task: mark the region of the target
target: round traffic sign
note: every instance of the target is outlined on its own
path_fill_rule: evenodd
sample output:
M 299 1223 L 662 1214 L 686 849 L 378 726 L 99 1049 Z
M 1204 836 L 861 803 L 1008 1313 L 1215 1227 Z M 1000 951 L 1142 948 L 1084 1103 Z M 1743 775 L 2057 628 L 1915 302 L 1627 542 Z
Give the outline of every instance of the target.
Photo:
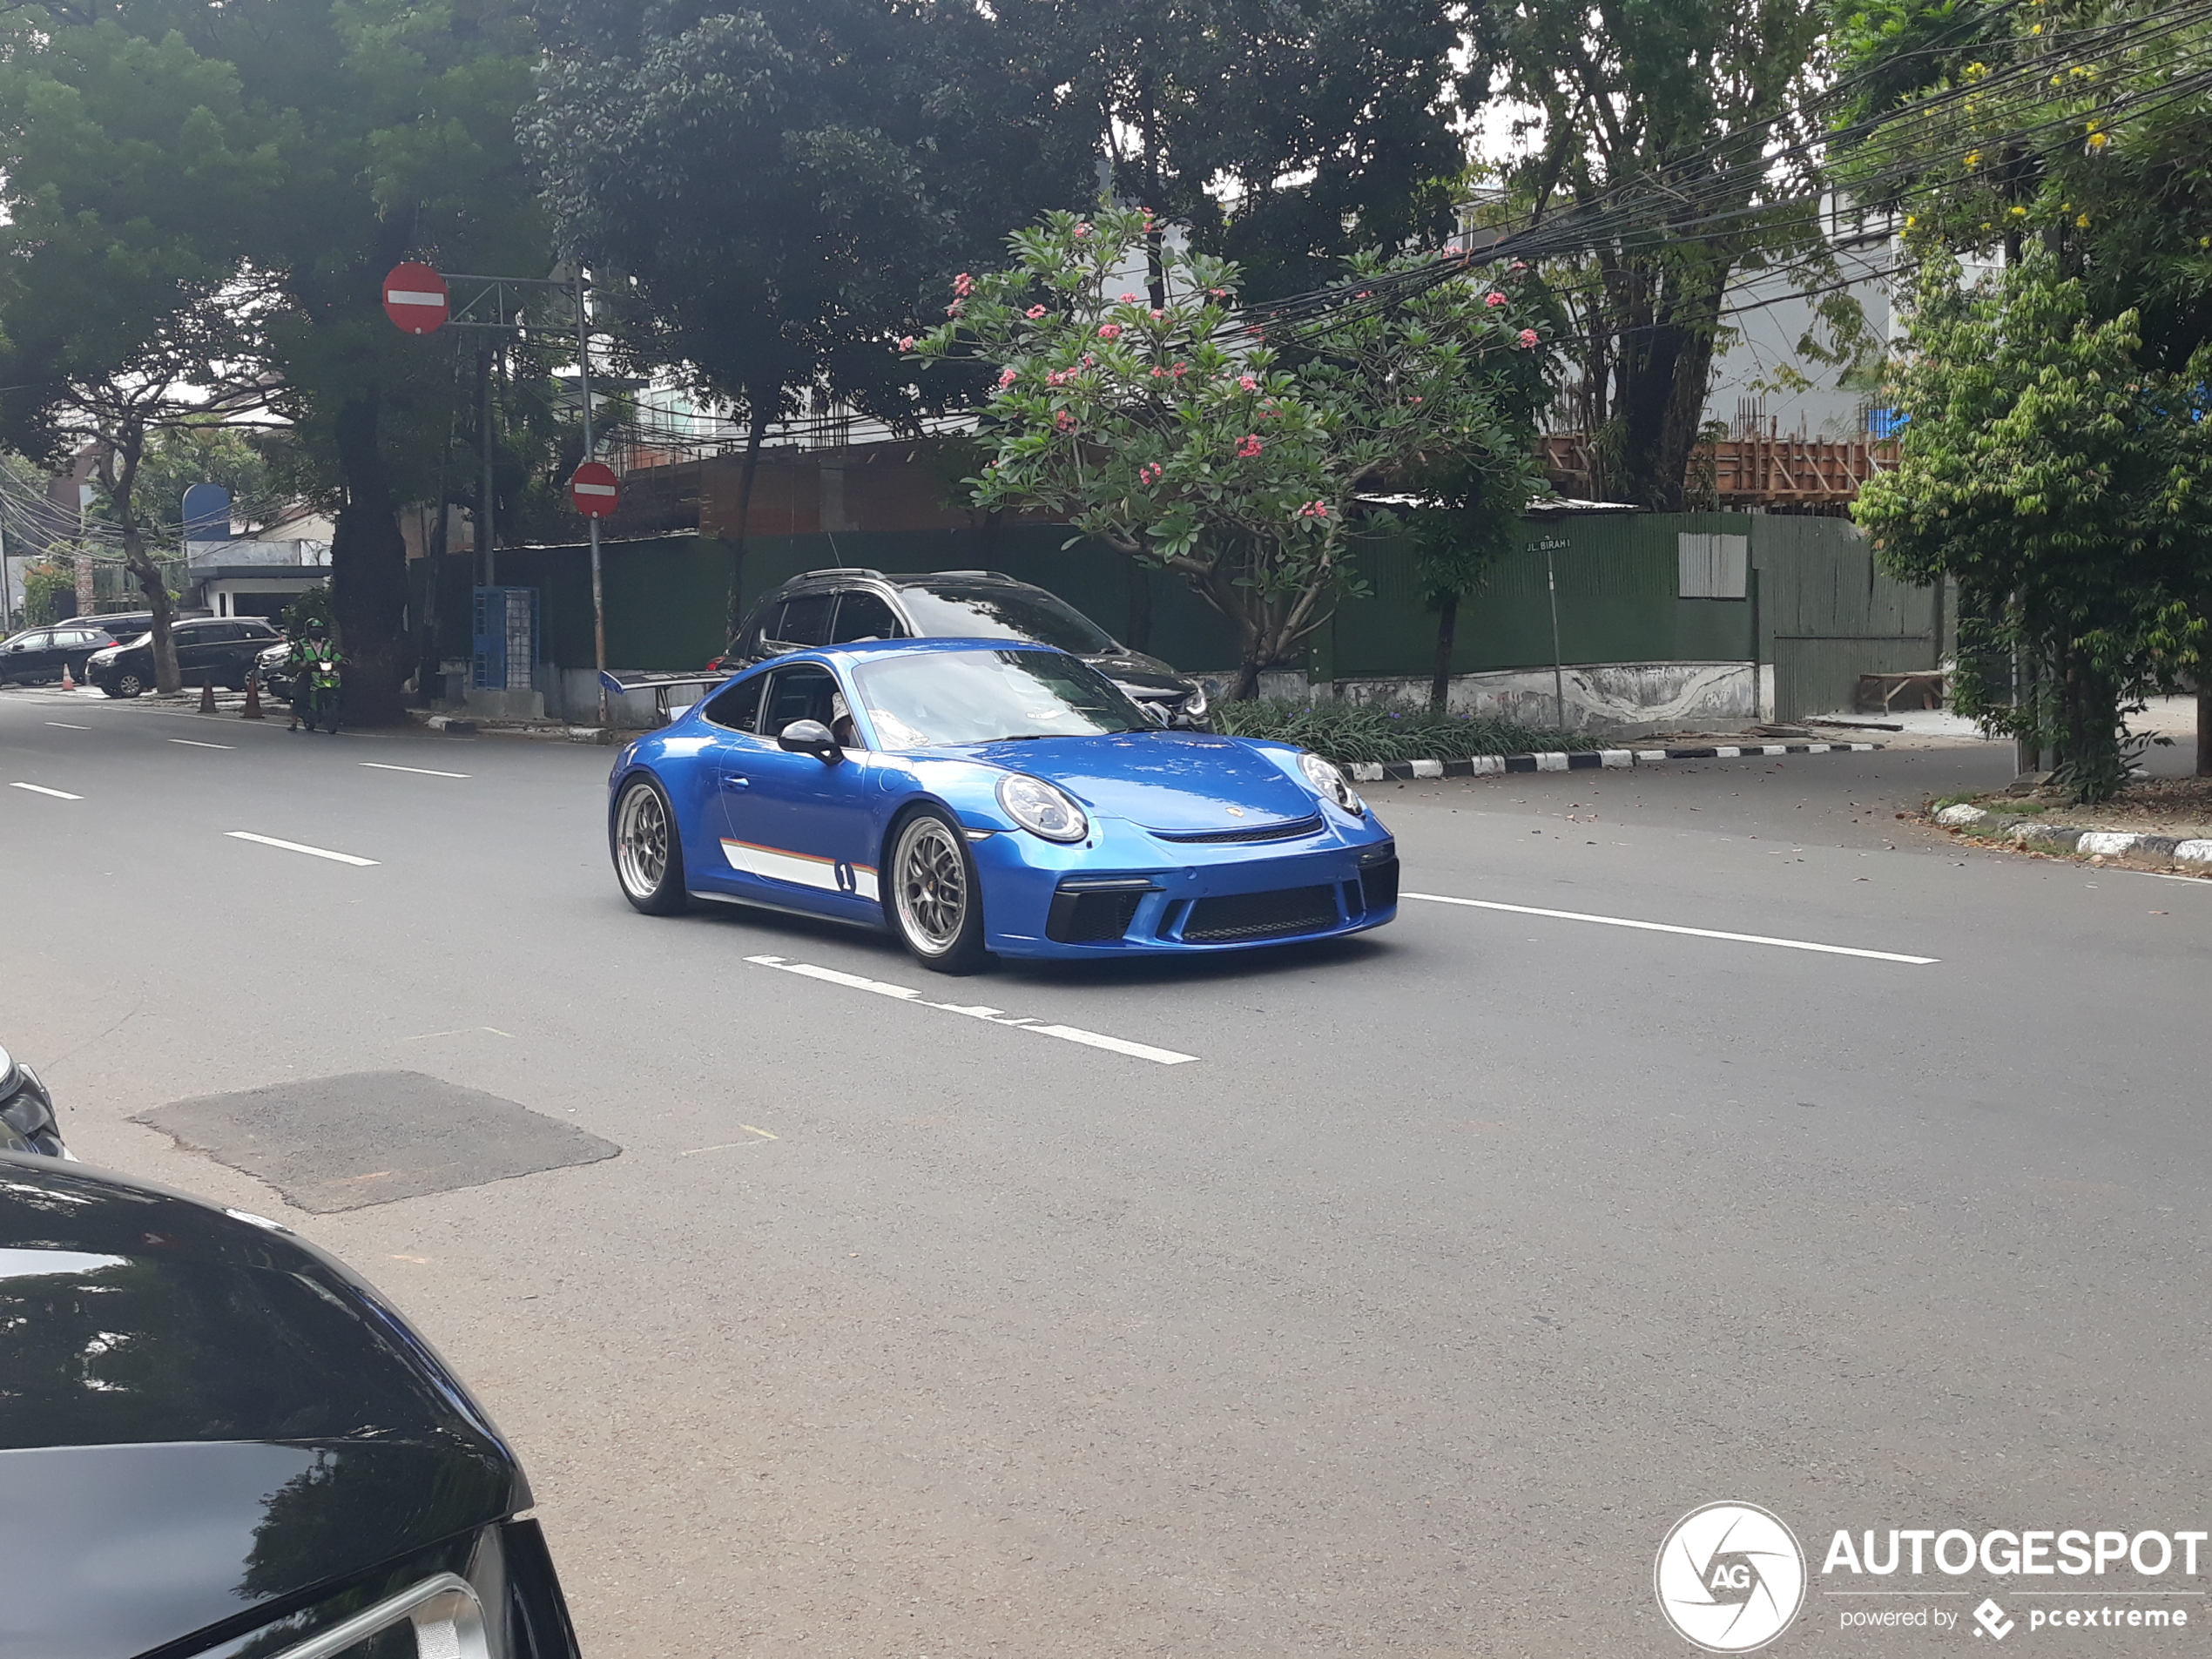
M 572 504 L 580 514 L 591 518 L 606 518 L 617 509 L 619 499 L 619 480 L 612 469 L 602 462 L 589 460 L 579 466 L 570 478 L 570 493 Z
M 436 330 L 448 320 L 448 292 L 443 278 L 429 266 L 413 260 L 396 265 L 387 275 L 382 287 L 383 306 L 389 318 L 404 332 L 418 335 Z

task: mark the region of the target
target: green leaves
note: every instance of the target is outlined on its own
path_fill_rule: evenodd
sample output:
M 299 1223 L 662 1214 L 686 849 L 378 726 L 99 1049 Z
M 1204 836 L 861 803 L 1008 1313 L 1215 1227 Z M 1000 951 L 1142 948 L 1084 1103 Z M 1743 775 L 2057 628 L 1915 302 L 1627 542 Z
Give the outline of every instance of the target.
M 1345 584 L 1366 516 L 1360 497 L 1447 472 L 1472 489 L 1483 479 L 1525 493 L 1526 460 L 1541 380 L 1526 318 L 1507 293 L 1453 279 L 1386 309 L 1329 307 L 1312 323 L 1276 322 L 1238 307 L 1236 266 L 1157 241 L 1144 212 L 1103 210 L 1088 218 L 1061 212 L 1010 239 L 1011 267 L 954 278 L 944 324 L 911 343 L 919 361 L 982 362 L 996 371 L 981 408 L 993 460 L 974 489 L 979 507 L 1062 516 L 1128 554 L 1177 570 L 1243 628 L 1258 662 L 1274 662 L 1327 615 L 1326 602 Z M 1345 280 L 1352 298 L 1406 261 L 1366 258 Z M 1157 288 L 1131 274 L 1157 260 Z

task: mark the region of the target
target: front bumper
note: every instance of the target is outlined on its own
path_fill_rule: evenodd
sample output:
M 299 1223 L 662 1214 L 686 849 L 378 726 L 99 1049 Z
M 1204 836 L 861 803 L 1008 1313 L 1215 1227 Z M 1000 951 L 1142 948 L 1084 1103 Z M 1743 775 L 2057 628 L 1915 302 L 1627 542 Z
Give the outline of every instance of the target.
M 1122 820 L 1095 819 L 1089 843 L 1062 846 L 1019 831 L 994 833 L 969 845 L 981 879 L 987 947 L 1001 955 L 1091 960 L 1109 956 L 1207 954 L 1339 937 L 1382 926 L 1396 914 L 1398 868 L 1393 839 L 1372 816 L 1358 821 L 1330 810 L 1321 829 L 1296 840 L 1227 846 L 1166 841 Z

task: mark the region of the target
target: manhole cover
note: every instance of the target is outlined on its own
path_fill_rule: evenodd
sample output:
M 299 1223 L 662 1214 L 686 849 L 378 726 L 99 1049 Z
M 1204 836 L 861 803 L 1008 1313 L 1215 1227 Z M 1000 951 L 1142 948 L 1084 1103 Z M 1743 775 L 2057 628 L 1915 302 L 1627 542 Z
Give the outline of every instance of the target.
M 179 1143 L 269 1183 L 297 1208 L 322 1214 L 460 1189 L 614 1157 L 622 1149 L 588 1132 L 498 1096 L 412 1071 L 382 1071 L 291 1082 L 236 1093 L 185 1099 L 137 1114 L 137 1120 L 170 1134 Z

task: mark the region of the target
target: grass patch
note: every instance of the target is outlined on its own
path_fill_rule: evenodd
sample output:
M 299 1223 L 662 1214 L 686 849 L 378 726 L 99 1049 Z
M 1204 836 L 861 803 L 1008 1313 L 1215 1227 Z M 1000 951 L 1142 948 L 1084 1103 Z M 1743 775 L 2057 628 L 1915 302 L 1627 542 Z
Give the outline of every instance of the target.
M 1603 745 L 1599 739 L 1488 717 L 1464 717 L 1414 710 L 1385 710 L 1328 700 L 1311 705 L 1290 700 L 1266 699 L 1217 705 L 1211 714 L 1215 729 L 1224 734 L 1292 743 L 1339 762 L 1373 762 L 1427 759 L 1450 759 L 1519 752 L 1596 750 Z

